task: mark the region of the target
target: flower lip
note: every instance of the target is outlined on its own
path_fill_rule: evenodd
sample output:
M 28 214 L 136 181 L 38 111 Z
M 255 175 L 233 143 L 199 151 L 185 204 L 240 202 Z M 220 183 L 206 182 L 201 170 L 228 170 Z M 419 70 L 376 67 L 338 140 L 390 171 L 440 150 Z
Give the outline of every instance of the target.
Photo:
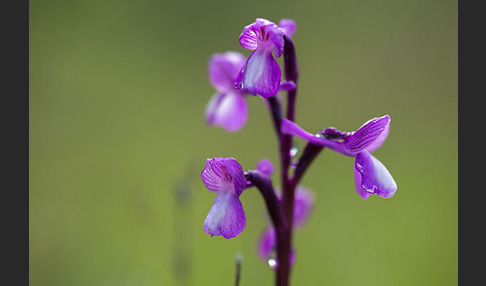
M 250 93 L 254 95 L 258 94 L 266 98 L 274 96 L 278 93 L 280 85 L 281 75 L 280 67 L 276 60 L 273 57 L 271 53 L 264 49 L 257 49 L 252 52 L 244 66 L 236 78 L 234 83 L 234 87 Z
M 239 72 L 244 65 L 246 60 L 245 56 L 237 52 L 229 51 L 222 54 L 213 54 L 210 59 L 208 64 L 209 78 L 211 83 L 217 91 L 225 93 L 230 92 L 239 92 L 233 88 L 233 83 Z
M 247 121 L 248 117 L 248 106 L 244 98 L 244 96 L 237 92 L 230 93 L 218 93 L 214 95 L 206 106 L 205 113 L 206 123 L 209 125 L 215 125 L 220 126 L 229 132 L 235 132 L 243 128 Z
M 237 89 L 233 86 L 234 81 L 241 69 L 245 65 L 246 59 L 241 53 L 231 51 L 221 54 L 213 54 L 209 62 L 208 68 L 210 81 L 213 86 L 218 92 L 211 98 L 206 107 L 205 112 L 206 124 L 219 126 L 230 132 L 235 132 L 239 130 L 246 124 L 248 116 L 248 107 L 244 98 L 245 90 Z
M 235 237 L 241 233 L 246 226 L 246 219 L 242 204 L 238 197 L 230 193 L 219 193 L 216 197 L 214 202 L 204 222 L 204 226 L 203 227 L 204 231 L 212 236 L 220 235 L 227 239 Z
M 356 189 L 358 193 L 366 200 L 370 195 L 375 194 L 384 198 L 388 198 L 393 196 L 397 189 L 397 185 L 393 178 L 385 166 L 377 159 L 368 152 L 364 151 L 357 154 L 355 162 L 354 170 Z

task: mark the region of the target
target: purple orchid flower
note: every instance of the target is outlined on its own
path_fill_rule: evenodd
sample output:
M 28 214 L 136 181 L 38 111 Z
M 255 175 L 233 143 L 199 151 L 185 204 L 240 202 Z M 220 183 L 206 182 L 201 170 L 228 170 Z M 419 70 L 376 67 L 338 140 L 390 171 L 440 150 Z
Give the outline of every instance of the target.
M 212 84 L 218 92 L 212 97 L 207 106 L 205 111 L 206 123 L 209 125 L 216 125 L 221 127 L 230 132 L 234 132 L 239 130 L 246 124 L 248 116 L 248 107 L 244 97 L 244 90 L 234 88 L 234 81 L 241 69 L 245 63 L 245 58 L 242 54 L 235 52 L 227 52 L 223 54 L 214 54 L 209 61 L 209 77 Z
M 369 120 L 364 124 L 355 132 L 342 132 L 334 128 L 328 128 L 324 129 L 316 135 L 309 133 L 293 122 L 283 118 L 281 129 L 282 133 L 297 136 L 306 140 L 313 144 L 328 148 L 345 155 L 355 157 L 354 172 L 356 189 L 358 193 L 362 198 L 367 199 L 370 195 L 375 194 L 385 198 L 392 197 L 398 188 L 393 178 L 384 165 L 370 154 L 380 147 L 388 136 L 390 123 L 390 116 L 386 115 L 385 116 Z
M 246 225 L 246 217 L 241 203 L 239 198 L 246 185 L 246 181 L 242 167 L 234 158 L 214 158 L 206 160 L 206 164 L 201 174 L 201 178 L 206 187 L 211 191 L 217 193 L 214 203 L 207 216 L 204 223 L 204 231 L 212 236 L 221 235 L 227 239 L 233 238 L 240 234 Z
M 299 185 L 296 189 L 295 194 L 294 202 L 293 225 L 294 229 L 300 228 L 306 222 L 309 217 L 315 200 L 315 196 L 307 189 Z M 276 232 L 273 226 L 269 224 L 260 238 L 258 245 L 258 253 L 261 258 L 266 262 L 270 257 L 272 252 L 276 246 Z M 290 256 L 290 262 L 292 265 L 295 261 L 295 251 L 292 249 Z M 280 192 L 276 194 L 281 202 L 282 196 Z
M 261 18 L 257 18 L 255 22 L 245 27 L 239 37 L 239 41 L 242 47 L 253 51 L 249 57 L 235 80 L 235 87 L 240 89 L 245 90 L 254 95 L 258 94 L 266 98 L 268 98 L 276 95 L 279 89 L 281 77 L 281 71 L 279 65 L 273 56 L 272 51 L 278 59 L 283 54 L 284 48 L 284 30 L 271 21 Z

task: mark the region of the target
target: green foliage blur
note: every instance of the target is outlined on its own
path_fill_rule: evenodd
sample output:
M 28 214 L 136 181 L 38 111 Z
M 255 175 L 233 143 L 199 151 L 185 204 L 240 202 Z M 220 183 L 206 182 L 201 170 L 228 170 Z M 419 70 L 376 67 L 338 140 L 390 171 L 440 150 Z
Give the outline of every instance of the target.
M 292 273 L 292 285 L 415 285 L 457 285 L 458 232 L 457 183 L 458 138 L 457 91 L 457 1 L 422 0 L 364 1 L 356 0 L 248 1 L 196 0 L 164 1 L 146 0 L 94 1 L 30 0 L 30 176 L 29 270 L 31 286 L 129 285 L 234 285 L 237 254 L 242 254 L 241 285 L 273 285 L 274 273 L 256 254 L 256 243 L 266 224 L 264 204 L 256 189 L 248 189 L 241 197 L 247 217 L 247 226 L 240 236 L 229 240 L 204 234 L 202 225 L 215 197 L 201 182 L 199 175 L 208 157 L 235 157 L 245 170 L 253 169 L 261 158 L 268 158 L 278 165 L 277 143 L 270 117 L 261 98 L 249 96 L 250 117 L 247 124 L 240 132 L 228 133 L 221 128 L 205 126 L 203 109 L 215 91 L 208 81 L 207 66 L 210 55 L 231 50 L 250 55 L 237 41 L 242 28 L 260 16 L 276 22 L 283 18 L 294 19 L 298 25 L 294 38 L 300 71 L 296 118 L 298 124 L 310 132 L 332 126 L 345 131 L 354 130 L 370 118 L 389 114 L 392 119 L 390 134 L 384 145 L 374 154 L 391 172 L 399 187 L 395 196 L 389 199 L 373 196 L 365 201 L 354 191 L 353 159 L 324 150 L 312 165 L 301 183 L 316 193 L 316 202 L 310 221 L 295 233 L 296 263 Z M 273 176 L 275 186 L 279 185 L 278 168 Z M 306 143 L 299 139 L 295 144 L 301 149 Z

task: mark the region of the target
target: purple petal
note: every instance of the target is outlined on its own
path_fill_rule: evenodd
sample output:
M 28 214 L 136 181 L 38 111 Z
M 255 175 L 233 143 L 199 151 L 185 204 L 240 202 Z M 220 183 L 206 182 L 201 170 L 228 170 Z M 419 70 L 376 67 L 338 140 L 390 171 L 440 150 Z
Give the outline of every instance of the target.
M 257 246 L 257 250 L 259 255 L 261 259 L 267 262 L 275 251 L 276 246 L 277 242 L 276 237 L 276 233 L 273 227 L 270 226 L 269 225 L 261 236 Z M 295 263 L 295 256 L 296 258 L 295 252 L 293 248 L 291 248 L 290 257 L 289 257 L 291 265 Z M 277 262 L 275 266 L 278 266 L 278 262 Z
M 243 95 L 238 92 L 234 92 L 225 94 L 221 93 L 214 95 L 209 102 L 205 111 L 206 121 L 208 125 L 215 125 L 223 127 L 226 130 L 230 132 L 234 132 L 239 130 L 246 124 L 248 116 L 248 107 Z
M 281 126 L 281 131 L 283 134 L 290 135 L 294 135 L 306 140 L 317 145 L 319 145 L 322 140 L 318 137 L 306 131 L 294 122 L 289 120 L 285 118 L 283 118 Z
M 296 22 L 290 19 L 281 19 L 278 26 L 283 29 L 284 33 L 288 36 L 292 36 L 295 32 L 296 30 Z
M 242 47 L 251 50 L 255 50 L 258 48 L 263 49 L 267 49 L 271 52 L 275 47 L 275 56 L 280 57 L 283 52 L 284 42 L 283 37 L 284 31 L 274 23 L 266 19 L 261 18 L 257 18 L 255 22 L 249 25 L 245 26 L 242 32 L 239 37 L 239 41 Z
M 340 142 L 329 140 L 320 136 L 317 136 L 310 133 L 301 128 L 301 127 L 292 121 L 291 121 L 283 117 L 281 127 L 281 132 L 284 134 L 297 136 L 313 144 L 320 146 L 327 147 L 335 151 L 349 156 L 353 156 L 355 154 L 350 153 L 344 146 L 342 142 Z
M 294 203 L 293 226 L 297 228 L 303 225 L 307 220 L 310 215 L 315 199 L 315 196 L 307 189 L 299 185 L 297 187 L 295 192 Z
M 267 159 L 261 159 L 258 163 L 256 169 L 260 172 L 268 176 L 269 176 L 273 173 L 274 169 L 274 167 L 271 161 Z
M 285 82 L 281 82 L 280 85 L 279 89 L 282 91 L 291 91 L 296 89 L 296 84 L 292 81 L 283 81 Z
M 207 216 L 204 223 L 204 231 L 212 236 L 217 235 L 221 235 L 227 239 L 232 238 L 240 234 L 246 225 L 246 217 L 241 203 L 237 195 L 233 192 L 229 191 L 230 192 L 220 193 L 216 196 L 214 203 Z
M 385 128 L 385 129 L 377 139 L 366 148 L 366 152 L 367 151 L 370 153 L 374 152 L 376 150 L 381 146 L 386 139 L 389 133 L 390 125 L 389 123 Z
M 384 133 L 388 133 L 387 129 L 390 123 L 390 116 L 386 115 L 379 118 L 375 118 L 368 121 L 360 127 L 357 131 L 353 133 L 345 139 L 344 144 L 348 150 L 352 153 L 356 153 L 360 152 L 369 148 L 374 151 L 381 145 L 386 138 L 386 135 L 383 137 L 380 136 Z M 377 139 L 381 139 L 378 142 Z
M 280 67 L 272 55 L 271 50 L 267 49 L 256 49 L 249 57 L 245 65 L 235 80 L 235 86 L 239 88 L 247 91 L 254 95 L 258 94 L 266 98 L 271 97 L 276 95 L 279 89 L 281 74 Z
M 206 187 L 212 192 L 223 193 L 234 192 L 238 198 L 246 185 L 246 181 L 242 167 L 234 158 L 213 158 L 211 159 L 207 159 L 206 164 L 201 174 L 201 178 Z
M 246 49 L 253 50 L 257 49 L 257 39 L 258 37 L 254 29 L 254 23 L 252 23 L 252 24 L 245 26 L 242 32 L 239 37 L 239 41 L 242 47 Z
M 315 195 L 311 191 L 301 185 L 297 185 L 295 192 L 294 200 L 293 221 L 293 227 L 297 228 L 302 226 L 307 220 L 310 215 L 315 199 Z M 277 192 L 277 196 L 281 202 L 282 200 L 282 194 L 279 189 Z
M 295 263 L 296 257 L 295 251 L 293 247 L 291 247 L 290 252 L 289 258 L 291 266 L 292 265 Z
M 242 54 L 235 52 L 227 52 L 223 54 L 214 54 L 211 58 L 209 62 L 209 73 L 210 81 L 217 90 L 221 92 L 227 92 L 234 91 L 233 83 L 239 72 L 245 63 L 245 58 Z
M 393 196 L 397 189 L 397 186 L 392 176 L 383 164 L 369 153 L 366 150 L 357 154 L 354 167 L 355 183 L 357 192 L 366 200 L 371 194 L 375 194 L 385 198 Z
M 265 261 L 267 261 L 270 257 L 270 255 L 276 245 L 276 233 L 273 227 L 267 227 L 263 234 L 261 236 L 259 240 L 258 247 L 258 253 L 261 259 Z
M 275 57 L 280 58 L 284 51 L 284 41 L 283 37 L 284 35 L 284 31 L 277 26 L 276 25 L 271 28 L 266 30 L 270 31 L 270 40 L 273 44 L 275 48 L 274 53 Z

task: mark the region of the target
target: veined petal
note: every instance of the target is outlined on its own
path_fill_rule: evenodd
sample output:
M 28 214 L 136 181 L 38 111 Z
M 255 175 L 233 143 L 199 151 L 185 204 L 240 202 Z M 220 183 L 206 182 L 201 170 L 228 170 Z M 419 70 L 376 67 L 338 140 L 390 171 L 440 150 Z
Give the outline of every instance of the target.
M 271 161 L 267 159 L 261 159 L 258 163 L 256 169 L 260 172 L 268 176 L 269 176 L 273 173 L 274 169 L 274 167 Z
M 286 36 L 291 36 L 295 33 L 296 29 L 296 24 L 294 20 L 288 19 L 281 19 L 278 25 L 281 29 L 282 28 Z
M 205 111 L 206 121 L 208 125 L 216 125 L 221 127 L 230 132 L 234 132 L 239 130 L 246 124 L 248 116 L 248 107 L 243 95 L 238 92 L 232 92 L 230 93 L 220 93 L 213 96 L 207 106 Z
M 383 164 L 369 153 L 365 151 L 357 153 L 354 168 L 355 181 L 357 192 L 366 200 L 371 194 L 375 194 L 385 198 L 393 196 L 397 189 L 397 185 L 389 172 Z
M 257 37 L 258 37 L 254 29 L 254 25 L 252 22 L 252 24 L 245 26 L 242 32 L 239 37 L 239 41 L 242 47 L 246 49 L 253 50 L 257 49 Z
M 387 124 L 384 131 L 381 134 L 374 142 L 369 145 L 366 149 L 369 153 L 371 153 L 378 149 L 384 142 L 389 134 L 390 124 Z
M 234 192 L 238 198 L 246 185 L 246 181 L 242 167 L 234 158 L 213 158 L 211 159 L 207 159 L 206 164 L 201 174 L 201 178 L 206 187 L 212 192 L 221 193 Z
M 372 119 L 368 121 L 360 127 L 357 131 L 353 133 L 349 136 L 345 138 L 344 143 L 345 147 L 352 153 L 356 153 L 360 152 L 364 150 L 370 150 L 374 151 L 381 145 L 386 138 L 389 129 L 389 125 L 391 120 L 389 115 L 385 115 L 385 116 L 377 118 Z M 384 137 L 380 136 L 385 133 Z
M 239 41 L 242 47 L 250 50 L 263 49 L 270 49 L 270 54 L 274 47 L 275 49 L 275 56 L 280 57 L 283 52 L 284 42 L 283 37 L 285 32 L 281 28 L 274 23 L 266 19 L 261 18 L 257 18 L 255 22 L 249 25 L 245 26 L 242 32 L 239 37 Z
M 214 203 L 207 216 L 204 223 L 204 231 L 212 236 L 217 235 L 221 235 L 227 239 L 232 238 L 240 234 L 246 225 L 246 217 L 241 203 L 238 197 L 235 193 L 230 191 L 228 192 L 219 193 L 216 197 Z
M 210 81 L 215 88 L 221 92 L 233 92 L 234 88 L 233 83 L 239 72 L 244 65 L 246 58 L 241 54 L 237 52 L 230 52 L 232 51 L 221 54 L 214 54 L 211 58 L 208 65 Z
M 245 65 L 235 80 L 235 85 L 236 87 L 247 91 L 254 95 L 258 94 L 266 98 L 274 96 L 278 93 L 281 77 L 281 72 L 280 67 L 272 55 L 271 50 L 267 49 L 256 49 L 249 57 Z

